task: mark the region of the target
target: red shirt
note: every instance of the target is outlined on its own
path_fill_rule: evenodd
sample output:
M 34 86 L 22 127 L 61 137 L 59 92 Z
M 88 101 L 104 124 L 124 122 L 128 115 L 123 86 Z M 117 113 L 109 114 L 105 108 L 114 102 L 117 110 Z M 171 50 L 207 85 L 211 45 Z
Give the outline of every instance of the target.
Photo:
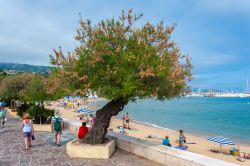
M 88 128 L 85 126 L 81 126 L 79 129 L 78 133 L 78 137 L 79 139 L 83 139 L 88 132 Z

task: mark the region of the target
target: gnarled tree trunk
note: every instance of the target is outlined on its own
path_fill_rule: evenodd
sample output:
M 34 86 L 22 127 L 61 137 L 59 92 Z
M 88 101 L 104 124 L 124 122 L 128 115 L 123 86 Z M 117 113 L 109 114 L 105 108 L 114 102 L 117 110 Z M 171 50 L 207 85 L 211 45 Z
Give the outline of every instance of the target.
M 111 101 L 108 103 L 102 108 L 96 112 L 96 118 L 94 124 L 92 128 L 85 138 L 84 137 L 83 143 L 92 144 L 100 144 L 104 143 L 105 137 L 107 133 L 107 128 L 109 127 L 110 123 L 111 117 L 118 114 L 128 102 L 128 99 L 126 98 L 120 98 Z

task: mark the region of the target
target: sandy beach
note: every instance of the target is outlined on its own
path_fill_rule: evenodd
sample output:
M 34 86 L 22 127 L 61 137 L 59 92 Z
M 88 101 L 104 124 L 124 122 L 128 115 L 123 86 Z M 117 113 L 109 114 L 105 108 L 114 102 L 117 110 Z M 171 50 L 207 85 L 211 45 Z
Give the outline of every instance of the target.
M 230 162 L 236 163 L 237 164 L 246 166 L 250 165 L 250 160 L 245 160 L 245 162 L 241 162 L 237 160 L 237 157 L 230 155 L 229 152 L 230 146 L 223 146 L 223 154 L 212 152 L 211 149 L 219 149 L 219 145 L 211 142 L 207 141 L 205 137 L 194 135 L 196 134 L 184 133 L 187 138 L 187 141 L 188 151 L 200 154 Z M 158 128 L 151 126 L 139 123 L 133 122 L 133 119 L 131 119 L 130 126 L 133 130 L 126 130 L 129 136 L 135 137 L 141 139 L 149 141 L 157 142 L 157 143 L 161 144 L 162 140 L 158 138 L 163 138 L 167 135 L 168 135 L 172 146 L 177 146 L 176 140 L 178 137 L 178 131 L 169 130 Z M 48 108 L 56 110 L 60 110 L 62 117 L 67 119 L 76 121 L 80 118 L 78 118 L 79 113 L 73 112 L 73 109 L 64 109 L 61 107 L 51 106 L 47 106 Z M 110 128 L 112 128 L 114 132 L 119 132 L 119 129 L 116 127 L 122 125 L 122 120 L 117 118 L 118 117 L 113 117 L 111 121 Z M 240 144 L 240 145 L 233 146 L 239 148 L 241 152 L 245 152 L 250 153 L 250 146 L 248 146 Z M 149 135 L 156 136 L 157 138 L 144 138 Z

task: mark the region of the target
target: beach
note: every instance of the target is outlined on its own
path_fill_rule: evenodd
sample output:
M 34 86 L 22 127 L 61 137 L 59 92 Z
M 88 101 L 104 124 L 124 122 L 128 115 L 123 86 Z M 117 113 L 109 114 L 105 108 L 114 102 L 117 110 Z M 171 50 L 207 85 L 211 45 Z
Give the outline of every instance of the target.
M 234 163 L 245 166 L 250 165 L 250 160 L 245 160 L 245 162 L 239 162 L 236 157 L 229 154 L 230 146 L 223 146 L 223 154 L 212 152 L 211 149 L 219 149 L 219 145 L 211 142 L 207 141 L 206 137 L 205 137 L 191 133 L 185 133 L 185 130 L 184 132 L 185 136 L 187 137 L 187 141 L 188 151 L 200 154 L 218 159 Z M 138 138 L 144 140 L 156 142 L 160 144 L 161 144 L 162 140 L 161 138 L 165 137 L 167 135 L 169 136 L 170 142 L 173 146 L 177 146 L 176 140 L 178 137 L 178 131 L 175 131 L 170 129 L 166 129 L 155 127 L 141 123 L 137 122 L 135 122 L 131 118 L 130 126 L 132 130 L 125 130 L 128 134 L 129 136 Z M 60 112 L 63 118 L 75 121 L 79 121 L 79 113 L 73 112 L 74 109 L 65 109 L 61 107 L 53 106 L 47 106 L 48 108 L 56 110 L 60 110 Z M 118 126 L 122 126 L 122 121 L 123 120 L 118 117 L 113 117 L 111 121 L 110 128 L 111 130 L 112 128 L 114 132 L 119 132 Z M 250 147 L 246 145 L 242 144 L 238 144 L 240 145 L 233 146 L 239 148 L 241 152 L 245 152 L 250 153 Z M 149 135 L 151 135 L 157 138 L 144 138 Z M 96 108 L 92 107 L 93 111 Z

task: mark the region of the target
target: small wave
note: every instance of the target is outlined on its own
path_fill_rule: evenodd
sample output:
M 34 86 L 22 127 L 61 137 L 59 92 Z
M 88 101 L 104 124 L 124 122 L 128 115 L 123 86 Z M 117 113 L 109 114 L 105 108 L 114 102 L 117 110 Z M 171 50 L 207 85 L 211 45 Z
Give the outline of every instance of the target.
M 161 129 L 166 130 L 173 131 L 175 130 L 170 129 L 165 127 L 159 126 L 158 125 L 146 122 L 137 121 L 133 121 L 139 124 L 142 124 L 150 126 Z

